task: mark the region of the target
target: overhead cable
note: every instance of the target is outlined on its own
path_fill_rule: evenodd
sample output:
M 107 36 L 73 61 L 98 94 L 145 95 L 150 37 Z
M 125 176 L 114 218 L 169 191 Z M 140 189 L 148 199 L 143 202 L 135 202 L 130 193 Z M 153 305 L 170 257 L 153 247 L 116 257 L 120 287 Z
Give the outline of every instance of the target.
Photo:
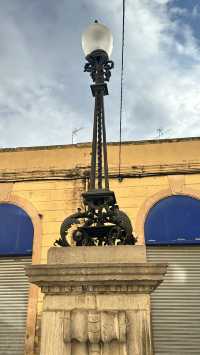
M 123 0 L 123 5 L 122 24 L 122 39 L 121 58 L 121 78 L 120 97 L 120 125 L 119 144 L 119 180 L 121 177 L 121 164 L 122 146 L 122 123 L 123 105 L 123 90 L 124 72 L 124 45 L 125 39 L 124 41 L 125 29 L 125 0 Z

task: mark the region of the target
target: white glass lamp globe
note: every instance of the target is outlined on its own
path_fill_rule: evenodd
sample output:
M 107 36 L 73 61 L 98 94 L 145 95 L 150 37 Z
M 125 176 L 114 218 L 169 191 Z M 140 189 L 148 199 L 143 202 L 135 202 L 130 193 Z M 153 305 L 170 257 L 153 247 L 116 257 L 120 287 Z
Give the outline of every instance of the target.
M 107 53 L 108 57 L 110 57 L 112 52 L 113 46 L 113 37 L 111 31 L 104 25 L 95 21 L 96 22 L 92 24 L 87 27 L 82 36 L 82 47 L 85 54 L 85 57 L 89 56 L 93 52 L 97 50 L 101 50 Z

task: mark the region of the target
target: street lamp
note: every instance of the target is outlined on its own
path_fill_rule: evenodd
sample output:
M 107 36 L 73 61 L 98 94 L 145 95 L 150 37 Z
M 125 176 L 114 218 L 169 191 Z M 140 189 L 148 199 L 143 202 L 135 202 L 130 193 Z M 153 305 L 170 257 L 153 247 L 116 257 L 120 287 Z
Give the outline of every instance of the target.
M 110 57 L 112 53 L 113 45 L 113 37 L 111 32 L 107 27 L 95 20 L 94 24 L 89 25 L 87 29 L 84 32 L 82 36 L 82 46 L 86 59 L 96 52 L 96 51 L 104 53 L 106 58 Z
M 113 39 L 111 31 L 105 26 L 96 21 L 88 27 L 82 37 L 82 45 L 86 60 L 84 71 L 89 72 L 93 82 L 91 86 L 92 94 L 95 100 L 92 148 L 90 178 L 88 191 L 82 194 L 84 206 L 84 210 L 78 209 L 78 212 L 66 218 L 61 225 L 60 234 L 60 239 L 54 243 L 63 246 L 69 246 L 74 243 L 78 246 L 104 245 L 135 244 L 136 240 L 134 236 L 130 219 L 123 211 L 119 210 L 116 200 L 114 192 L 109 189 L 109 179 L 107 153 L 106 134 L 104 108 L 104 96 L 109 94 L 106 82 L 109 81 L 114 64 L 110 59 L 113 46 Z

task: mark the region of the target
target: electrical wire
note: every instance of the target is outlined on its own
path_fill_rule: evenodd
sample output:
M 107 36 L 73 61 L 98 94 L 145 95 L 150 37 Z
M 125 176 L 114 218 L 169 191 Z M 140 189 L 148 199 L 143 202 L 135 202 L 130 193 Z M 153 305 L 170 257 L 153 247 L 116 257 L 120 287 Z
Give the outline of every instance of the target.
M 123 11 L 122 30 L 122 40 L 121 59 L 121 80 L 120 99 L 120 126 L 119 145 L 119 180 L 121 177 L 121 162 L 122 144 L 122 122 L 123 104 L 123 90 L 124 72 L 124 43 L 125 25 L 125 0 L 123 0 Z

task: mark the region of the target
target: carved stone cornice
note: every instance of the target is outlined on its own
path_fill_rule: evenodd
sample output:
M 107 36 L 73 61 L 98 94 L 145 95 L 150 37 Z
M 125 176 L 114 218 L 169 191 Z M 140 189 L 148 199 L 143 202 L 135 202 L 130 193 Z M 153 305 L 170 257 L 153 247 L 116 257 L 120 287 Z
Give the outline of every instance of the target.
M 36 181 L 45 180 L 63 180 L 80 179 L 84 179 L 89 177 L 90 166 L 78 166 L 72 169 L 62 169 L 50 168 L 45 170 L 39 169 L 27 170 L 20 170 L 20 169 L 11 171 L 5 170 L 0 170 L 0 182 Z M 121 178 L 129 178 L 151 176 L 163 175 L 190 174 L 200 174 L 200 162 L 183 162 L 185 163 L 161 164 L 154 164 L 131 166 L 121 166 Z M 109 169 L 109 176 L 112 178 L 119 178 L 118 168 L 111 165 Z
M 0 182 L 7 182 L 28 181 L 53 180 L 81 179 L 88 175 L 85 172 L 86 168 L 63 169 L 54 169 L 50 168 L 47 170 L 40 170 L 42 169 L 36 170 L 29 170 L 31 171 L 20 170 L 10 171 L 0 170 Z
M 34 265 L 26 267 L 26 273 L 29 278 L 30 282 L 35 284 L 42 288 L 42 292 L 49 294 L 68 294 L 99 293 L 150 293 L 162 282 L 167 269 L 167 265 L 163 263 L 123 263 L 117 264 L 103 263 L 99 264 L 91 263 L 83 263 L 85 264 L 51 265 Z
M 162 175 L 183 174 L 195 174 L 200 173 L 200 163 L 199 161 L 193 162 L 187 161 L 183 163 L 158 164 L 153 164 L 132 166 L 132 174 L 135 174 L 135 176 L 147 176 Z

